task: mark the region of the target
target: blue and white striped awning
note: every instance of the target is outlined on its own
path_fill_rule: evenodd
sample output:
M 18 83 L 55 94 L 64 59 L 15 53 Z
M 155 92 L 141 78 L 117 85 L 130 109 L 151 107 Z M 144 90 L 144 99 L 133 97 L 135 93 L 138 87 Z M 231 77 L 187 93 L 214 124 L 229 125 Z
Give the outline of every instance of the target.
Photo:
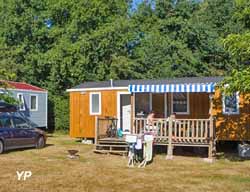
M 214 92 L 215 88 L 215 83 L 206 83 L 198 84 L 200 83 L 197 83 L 193 84 L 168 84 L 150 85 L 129 85 L 128 90 L 132 93 L 148 92 L 151 93 L 163 93 L 168 92 L 172 93 L 177 92 L 175 93 L 188 92 L 205 92 L 209 93 Z

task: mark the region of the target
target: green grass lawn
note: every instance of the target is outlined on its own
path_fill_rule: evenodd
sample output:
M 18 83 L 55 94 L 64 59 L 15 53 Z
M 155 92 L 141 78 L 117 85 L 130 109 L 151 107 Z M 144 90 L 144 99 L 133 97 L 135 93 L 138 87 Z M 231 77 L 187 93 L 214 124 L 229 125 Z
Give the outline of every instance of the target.
M 228 159 L 222 158 L 212 164 L 206 163 L 199 157 L 191 157 L 175 156 L 173 160 L 165 160 L 165 155 L 156 155 L 153 162 L 144 169 L 132 168 L 126 167 L 127 159 L 121 156 L 96 154 L 92 152 L 94 146 L 82 144 L 64 135 L 54 135 L 48 138 L 48 146 L 42 150 L 33 149 L 13 151 L 0 155 L 0 192 L 7 192 L 18 191 L 22 192 L 37 191 L 42 191 L 46 192 L 51 191 L 55 192 L 60 191 L 94 192 L 131 191 L 141 192 L 152 191 L 160 191 L 164 192 L 169 191 L 173 192 L 182 191 L 198 192 L 205 191 L 229 191 L 250 192 L 250 161 L 233 161 Z M 32 171 L 32 176 L 25 181 L 18 181 L 16 171 Z M 71 160 L 67 158 L 67 149 L 75 149 L 79 150 L 80 159 Z

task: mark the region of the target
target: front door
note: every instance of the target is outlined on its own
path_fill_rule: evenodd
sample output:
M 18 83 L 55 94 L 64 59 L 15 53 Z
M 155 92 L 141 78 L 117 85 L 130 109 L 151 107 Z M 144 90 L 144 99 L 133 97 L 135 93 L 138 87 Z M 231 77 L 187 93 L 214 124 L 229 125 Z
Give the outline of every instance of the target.
M 131 122 L 131 105 L 124 105 L 126 106 L 122 106 L 122 126 L 123 130 L 129 130 L 130 132 Z
M 131 123 L 131 95 L 129 94 L 120 94 L 120 99 L 119 97 L 120 102 L 119 113 L 120 111 L 119 118 L 119 125 L 122 129 L 124 131 L 130 131 Z

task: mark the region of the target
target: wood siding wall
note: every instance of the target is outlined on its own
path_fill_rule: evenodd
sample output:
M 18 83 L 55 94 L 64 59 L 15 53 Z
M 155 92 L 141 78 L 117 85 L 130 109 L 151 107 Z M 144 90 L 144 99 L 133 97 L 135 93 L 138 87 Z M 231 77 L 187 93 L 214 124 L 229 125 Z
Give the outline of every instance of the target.
M 152 110 L 157 114 L 164 114 L 164 94 L 160 93 L 158 94 L 152 94 Z M 160 117 L 162 118 L 165 116 Z
M 94 93 L 95 91 L 88 91 L 86 92 L 71 92 L 70 95 L 70 135 L 71 137 L 82 138 L 94 138 L 95 134 L 95 117 L 96 115 L 90 115 L 90 107 L 89 103 L 90 97 L 90 93 Z M 97 115 L 103 117 L 108 116 L 117 116 L 117 91 L 112 90 L 109 90 L 105 91 L 96 91 L 101 93 L 101 115 Z M 126 91 L 128 90 L 124 90 L 122 91 Z
M 249 99 L 246 98 L 246 96 L 240 95 L 239 102 L 239 108 L 240 112 L 239 114 L 227 115 L 223 114 L 222 96 L 219 90 L 218 89 L 215 93 L 214 97 L 213 106 L 213 116 L 215 117 L 217 138 L 219 140 L 228 140 L 232 141 L 233 140 L 237 141 L 244 140 L 250 140 L 250 104 Z M 250 97 L 250 95 L 247 96 Z
M 209 110 L 210 106 L 209 101 L 209 94 L 205 93 L 189 93 L 189 114 L 177 114 L 176 117 L 182 119 L 208 119 L 209 117 Z M 168 94 L 168 115 L 170 115 L 172 111 L 172 98 L 171 94 Z
M 250 140 L 250 102 L 242 96 L 240 96 L 240 115 L 224 115 L 222 112 L 222 97 L 218 89 L 215 93 L 213 105 L 213 116 L 215 117 L 216 133 L 218 140 Z M 90 138 L 94 138 L 95 130 L 95 115 L 90 115 L 89 110 L 89 92 L 79 93 L 81 92 L 70 92 L 70 136 L 73 137 L 83 138 L 85 137 Z M 209 101 L 209 94 L 205 93 L 189 93 L 189 114 L 183 115 L 176 115 L 177 118 L 184 119 L 205 119 L 209 118 L 209 110 L 210 106 Z M 117 91 L 113 90 L 111 91 L 96 91 L 101 92 L 102 104 L 102 111 L 100 116 L 117 116 Z M 172 103 L 171 94 L 167 94 L 167 111 L 168 117 L 171 113 Z M 133 117 L 134 108 L 133 107 L 133 95 L 131 98 L 132 112 L 131 117 Z

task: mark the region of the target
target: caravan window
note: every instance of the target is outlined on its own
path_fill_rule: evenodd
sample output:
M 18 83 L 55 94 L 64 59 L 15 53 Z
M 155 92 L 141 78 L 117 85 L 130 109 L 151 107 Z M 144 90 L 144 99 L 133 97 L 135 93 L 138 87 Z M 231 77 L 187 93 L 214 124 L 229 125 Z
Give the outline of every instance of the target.
M 172 96 L 172 112 L 178 114 L 188 114 L 189 112 L 189 94 L 187 93 L 173 93 Z
M 90 93 L 90 115 L 100 115 L 101 113 L 101 93 L 97 92 L 99 93 Z
M 150 111 L 150 94 L 148 93 L 139 93 L 135 94 L 135 112 L 136 116 L 140 116 L 141 117 L 147 115 Z
M 229 96 L 223 96 L 223 113 L 226 114 L 239 114 L 239 97 L 238 93 L 234 93 L 233 95 Z
M 37 111 L 38 109 L 38 95 L 30 95 L 30 110 L 33 111 Z
M 17 98 L 19 102 L 19 110 L 24 111 L 25 109 L 24 97 L 22 93 L 18 93 L 17 96 Z

